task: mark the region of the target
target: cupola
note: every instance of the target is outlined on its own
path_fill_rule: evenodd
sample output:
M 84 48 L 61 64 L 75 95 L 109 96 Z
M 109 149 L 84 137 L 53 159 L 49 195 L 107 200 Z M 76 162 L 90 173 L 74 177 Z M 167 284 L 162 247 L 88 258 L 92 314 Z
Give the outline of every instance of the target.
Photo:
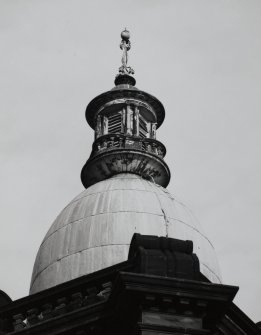
M 81 177 L 83 185 L 87 188 L 97 182 L 111 177 L 116 174 L 124 172 L 137 174 L 164 187 L 168 185 L 170 178 L 170 172 L 168 167 L 164 160 L 166 149 L 164 145 L 156 139 L 156 132 L 163 122 L 165 115 L 165 111 L 161 102 L 153 96 L 135 87 L 136 82 L 133 76 L 134 70 L 129 66 L 127 66 L 128 58 L 128 52 L 130 48 L 129 32 L 125 29 L 121 35 L 122 38 L 120 46 L 123 51 L 122 62 L 119 72 L 115 79 L 115 87 L 109 91 L 101 94 L 94 98 L 88 105 L 86 109 L 86 119 L 88 123 L 94 130 L 95 134 L 95 138 L 90 156 L 82 170 Z

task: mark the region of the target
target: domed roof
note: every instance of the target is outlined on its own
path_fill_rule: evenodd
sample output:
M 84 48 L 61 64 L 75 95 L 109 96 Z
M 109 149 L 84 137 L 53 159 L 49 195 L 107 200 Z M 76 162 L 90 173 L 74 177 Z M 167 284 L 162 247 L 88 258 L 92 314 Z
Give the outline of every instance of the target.
M 143 179 L 137 175 L 123 173 L 95 184 L 85 190 L 68 204 L 56 219 L 47 233 L 40 247 L 35 261 L 31 283 L 30 294 L 46 289 L 77 277 L 97 271 L 123 261 L 127 260 L 130 241 L 135 232 L 149 235 L 166 236 L 184 240 L 192 240 L 194 244 L 194 251 L 200 259 L 200 271 L 213 282 L 221 282 L 214 248 L 189 210 L 185 205 L 173 198 L 165 188 Z

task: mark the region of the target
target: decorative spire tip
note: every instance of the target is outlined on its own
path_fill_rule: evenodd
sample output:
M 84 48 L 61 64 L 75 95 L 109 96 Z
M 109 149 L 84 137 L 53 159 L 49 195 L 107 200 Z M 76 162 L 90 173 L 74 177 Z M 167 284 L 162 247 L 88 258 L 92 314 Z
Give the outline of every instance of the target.
M 122 75 L 130 75 L 134 74 L 134 70 L 129 66 L 127 66 L 128 60 L 128 51 L 130 50 L 131 46 L 130 40 L 130 35 L 129 31 L 125 28 L 126 29 L 121 32 L 121 37 L 122 39 L 120 44 L 120 48 L 123 50 L 122 59 L 121 58 L 122 65 L 119 69 L 119 74 Z

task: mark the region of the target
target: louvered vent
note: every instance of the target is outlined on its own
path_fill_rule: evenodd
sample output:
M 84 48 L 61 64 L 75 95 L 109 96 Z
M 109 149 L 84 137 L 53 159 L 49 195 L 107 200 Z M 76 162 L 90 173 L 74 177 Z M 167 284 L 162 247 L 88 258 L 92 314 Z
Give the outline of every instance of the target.
M 147 126 L 147 124 L 145 120 L 140 116 L 139 121 L 139 136 L 142 138 L 146 138 L 148 133 Z
M 118 112 L 114 114 L 109 116 L 108 119 L 108 133 L 121 133 L 122 131 L 122 117 L 120 112 Z

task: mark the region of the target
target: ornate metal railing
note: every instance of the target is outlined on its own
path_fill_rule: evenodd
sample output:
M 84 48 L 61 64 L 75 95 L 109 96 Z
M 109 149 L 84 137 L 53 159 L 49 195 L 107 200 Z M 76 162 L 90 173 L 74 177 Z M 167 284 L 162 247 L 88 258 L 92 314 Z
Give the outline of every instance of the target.
M 139 150 L 159 156 L 160 158 L 164 158 L 166 153 L 166 149 L 164 145 L 160 142 L 154 139 L 146 138 L 142 138 L 133 136 L 129 136 L 118 134 L 108 134 L 97 138 L 93 144 L 91 158 L 103 152 L 112 150 L 123 149 L 130 149 Z

